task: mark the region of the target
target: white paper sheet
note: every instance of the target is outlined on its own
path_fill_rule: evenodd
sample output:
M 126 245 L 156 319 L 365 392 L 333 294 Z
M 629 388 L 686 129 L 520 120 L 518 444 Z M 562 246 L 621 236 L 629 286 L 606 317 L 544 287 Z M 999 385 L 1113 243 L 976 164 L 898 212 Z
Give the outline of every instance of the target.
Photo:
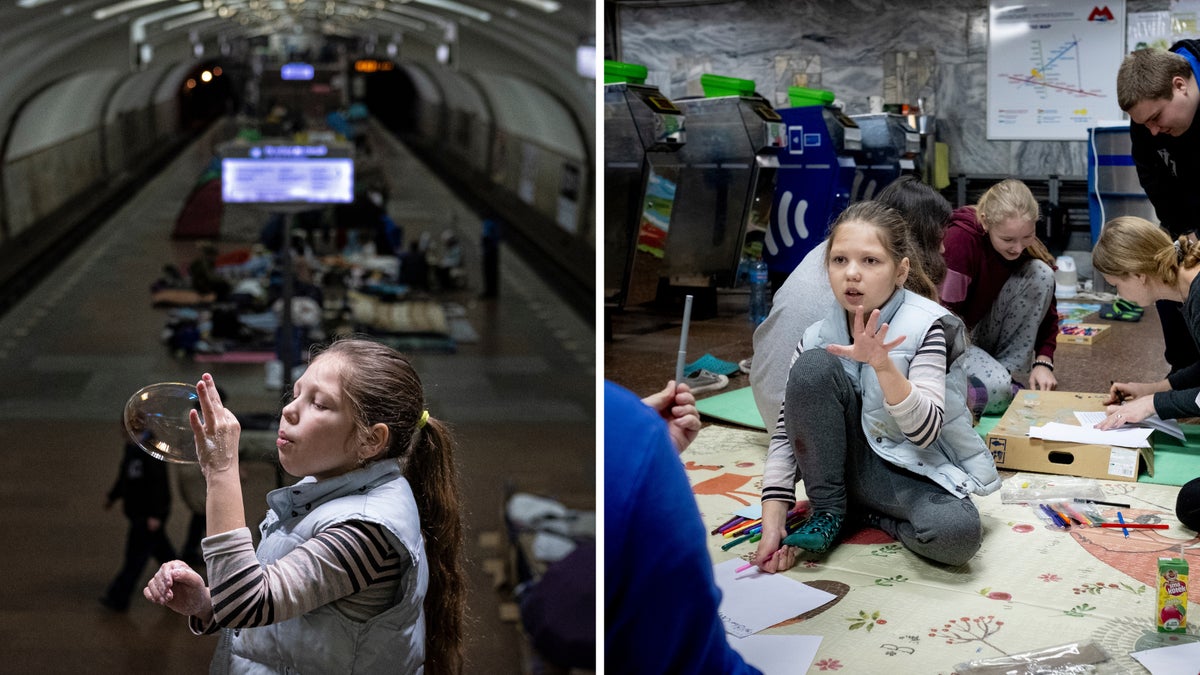
M 1143 448 L 1150 447 L 1148 439 L 1153 430 L 1139 427 L 1125 427 L 1116 430 L 1102 431 L 1093 428 L 1055 422 L 1050 422 L 1042 426 L 1030 426 L 1029 437 L 1047 440 L 1099 445 L 1117 446 L 1129 448 Z
M 714 565 L 715 580 L 722 593 L 719 613 L 728 633 L 737 637 L 744 637 L 758 632 L 775 624 L 821 606 L 834 599 L 834 595 L 807 585 L 781 574 L 762 573 L 753 567 L 739 574 L 734 571 L 744 564 L 742 560 L 736 558 Z
M 1200 661 L 1200 642 L 1189 643 L 1134 652 L 1129 653 L 1153 675 L 1196 675 Z
M 1159 430 L 1183 441 L 1187 441 L 1185 435 L 1177 421 L 1173 420 L 1164 420 L 1156 415 L 1152 416 L 1133 426 L 1147 427 L 1153 430 Z M 1083 427 L 1093 427 L 1105 419 L 1107 415 L 1103 412 L 1077 411 L 1073 414 Z
M 740 654 L 747 663 L 757 668 L 766 675 L 802 675 L 807 672 L 815 658 L 822 638 L 818 636 L 804 635 L 756 635 L 730 640 L 730 646 Z

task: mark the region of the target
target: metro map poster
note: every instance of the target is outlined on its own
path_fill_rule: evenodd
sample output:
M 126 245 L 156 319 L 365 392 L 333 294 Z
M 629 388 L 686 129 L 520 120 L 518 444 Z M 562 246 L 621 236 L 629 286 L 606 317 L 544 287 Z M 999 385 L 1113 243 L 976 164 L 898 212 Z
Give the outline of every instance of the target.
M 1103 2 L 1071 0 L 1043 0 L 1039 1 L 991 0 L 989 6 L 987 105 L 987 136 L 989 140 L 1087 140 L 1087 130 L 1100 122 L 1123 119 L 1116 97 L 1116 74 L 1125 53 L 1125 0 Z

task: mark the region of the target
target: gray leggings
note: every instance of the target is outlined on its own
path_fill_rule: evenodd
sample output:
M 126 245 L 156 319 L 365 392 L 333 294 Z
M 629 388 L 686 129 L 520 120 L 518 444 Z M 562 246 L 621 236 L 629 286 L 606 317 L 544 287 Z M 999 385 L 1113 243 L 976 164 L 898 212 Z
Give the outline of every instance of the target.
M 979 513 L 969 497 L 958 498 L 930 480 L 885 461 L 872 450 L 862 431 L 861 398 L 837 358 L 823 349 L 811 349 L 800 354 L 791 369 L 786 392 L 785 425 L 812 509 L 843 514 L 853 511 L 879 516 L 879 527 L 915 553 L 941 563 L 958 566 L 967 562 L 978 550 L 983 539 Z
M 971 341 L 962 363 L 968 375 L 982 383 L 987 388 L 988 398 L 984 414 L 1000 413 L 1011 404 L 1013 375 L 1028 373 L 1032 362 L 1039 327 L 1054 295 L 1055 284 L 1053 271 L 1046 263 L 1032 258 L 1009 277 L 987 315 L 971 330 Z

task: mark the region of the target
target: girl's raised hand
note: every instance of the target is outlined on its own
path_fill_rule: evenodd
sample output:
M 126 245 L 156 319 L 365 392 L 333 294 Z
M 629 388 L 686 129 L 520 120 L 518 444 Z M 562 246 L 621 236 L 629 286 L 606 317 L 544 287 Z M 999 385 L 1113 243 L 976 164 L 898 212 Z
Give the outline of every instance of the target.
M 211 375 L 206 372 L 196 386 L 201 409 L 199 413 L 193 409 L 189 414 L 189 420 L 194 435 L 198 457 L 203 473 L 207 476 L 212 472 L 224 471 L 235 465 L 240 441 L 240 424 L 235 415 L 223 406 L 219 393 Z
M 864 321 L 863 306 L 856 307 L 855 317 L 851 331 L 852 345 L 830 345 L 825 349 L 837 356 L 850 358 L 877 368 L 884 366 L 889 362 L 889 352 L 904 341 L 906 336 L 901 336 L 889 342 L 887 338 L 888 324 L 879 324 L 880 310 L 876 309 L 872 311 L 868 319 Z

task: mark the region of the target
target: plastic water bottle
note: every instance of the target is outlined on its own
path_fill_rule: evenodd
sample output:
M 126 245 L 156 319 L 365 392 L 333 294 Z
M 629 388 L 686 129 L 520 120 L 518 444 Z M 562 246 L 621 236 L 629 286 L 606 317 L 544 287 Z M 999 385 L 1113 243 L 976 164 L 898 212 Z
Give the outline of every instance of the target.
M 750 285 L 749 306 L 749 319 L 754 326 L 761 324 L 767 316 L 769 310 L 768 295 L 769 291 L 768 266 L 760 257 L 751 263 L 749 274 Z

